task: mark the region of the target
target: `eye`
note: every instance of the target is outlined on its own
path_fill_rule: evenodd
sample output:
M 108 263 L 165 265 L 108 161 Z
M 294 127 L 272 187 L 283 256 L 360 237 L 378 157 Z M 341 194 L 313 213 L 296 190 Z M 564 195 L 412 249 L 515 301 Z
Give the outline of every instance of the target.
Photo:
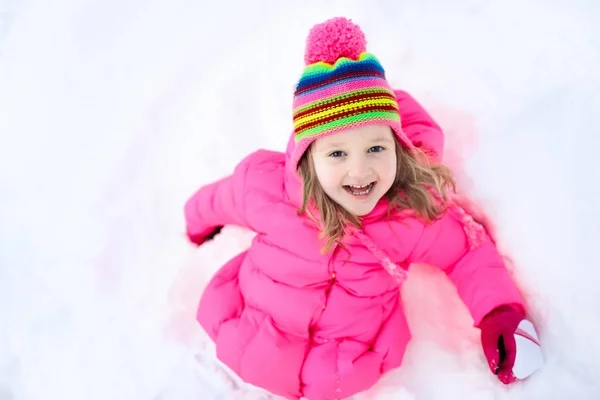
M 367 151 L 370 153 L 374 152 L 377 153 L 382 151 L 385 150 L 382 146 L 373 146 Z
M 329 154 L 329 157 L 338 158 L 343 156 L 344 154 L 344 152 L 342 151 L 334 151 Z

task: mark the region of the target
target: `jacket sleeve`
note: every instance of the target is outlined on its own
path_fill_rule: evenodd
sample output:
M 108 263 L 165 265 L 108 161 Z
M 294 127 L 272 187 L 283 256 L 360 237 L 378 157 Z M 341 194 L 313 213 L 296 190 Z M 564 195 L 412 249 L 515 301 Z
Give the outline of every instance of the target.
M 212 183 L 205 185 L 195 192 L 185 203 L 184 212 L 187 232 L 190 237 L 201 237 L 210 233 L 220 226 L 229 225 L 237 225 L 251 229 L 247 221 L 245 202 L 246 179 L 252 160 L 252 154 L 238 164 L 232 174 Z
M 453 206 L 438 220 L 424 228 L 422 235 L 411 256 L 410 262 L 429 264 L 441 268 L 457 288 L 458 294 L 468 309 L 474 321 L 475 327 L 479 325 L 484 316 L 497 307 L 504 305 L 509 305 L 525 314 L 525 310 L 522 298 L 505 265 L 503 258 L 492 241 L 485 229 L 460 208 Z
M 440 162 L 443 156 L 444 140 L 444 134 L 440 126 L 434 120 L 430 114 L 407 92 L 400 90 L 395 90 L 394 92 L 397 100 L 401 118 L 402 127 L 406 135 L 413 143 L 417 147 L 424 151 L 434 162 Z

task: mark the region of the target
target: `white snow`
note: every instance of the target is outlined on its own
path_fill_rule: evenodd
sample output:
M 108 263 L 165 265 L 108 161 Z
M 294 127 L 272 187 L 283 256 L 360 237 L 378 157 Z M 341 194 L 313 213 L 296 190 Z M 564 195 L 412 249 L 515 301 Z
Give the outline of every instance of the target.
M 594 0 L 467 1 L 425 0 L 396 1 L 206 2 L 187 0 L 55 0 L 5 0 L 0 7 L 0 400 L 74 399 L 149 400 L 258 398 L 210 362 L 211 347 L 194 320 L 195 306 L 205 283 L 219 266 L 249 243 L 251 233 L 229 226 L 215 241 L 197 250 L 184 241 L 182 203 L 198 187 L 229 172 L 244 155 L 259 147 L 282 150 L 290 131 L 292 90 L 302 68 L 304 38 L 312 24 L 342 14 L 358 22 L 367 34 L 369 49 L 380 57 L 391 81 L 419 98 L 447 130 L 448 161 L 465 168 L 465 185 L 495 221 L 501 248 L 514 259 L 514 275 L 525 295 L 545 351 L 546 366 L 528 380 L 505 388 L 488 372 L 467 312 L 442 274 L 430 268 L 416 267 L 403 292 L 415 337 L 402 368 L 386 376 L 377 387 L 355 399 L 600 399 L 600 264 L 599 193 L 600 37 L 600 3 Z

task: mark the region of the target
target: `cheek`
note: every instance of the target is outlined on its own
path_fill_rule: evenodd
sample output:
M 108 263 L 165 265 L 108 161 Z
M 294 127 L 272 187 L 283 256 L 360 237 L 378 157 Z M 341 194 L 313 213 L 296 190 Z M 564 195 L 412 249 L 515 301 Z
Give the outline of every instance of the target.
M 395 180 L 397 171 L 397 160 L 395 156 L 394 156 L 392 160 L 389 162 L 388 171 L 390 179 L 393 181 Z
M 326 191 L 329 189 L 335 189 L 340 186 L 343 175 L 340 171 L 343 170 L 337 166 L 324 163 L 322 164 L 316 164 L 315 166 L 317 177 L 321 185 Z
M 379 174 L 381 179 L 387 181 L 394 181 L 396 175 L 397 161 L 394 153 L 380 160 L 379 169 L 378 167 Z

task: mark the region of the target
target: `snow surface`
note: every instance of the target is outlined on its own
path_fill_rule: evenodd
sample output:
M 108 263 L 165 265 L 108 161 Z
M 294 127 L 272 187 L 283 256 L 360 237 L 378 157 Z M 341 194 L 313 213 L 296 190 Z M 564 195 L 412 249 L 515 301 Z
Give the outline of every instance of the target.
M 488 371 L 468 315 L 444 276 L 429 268 L 416 266 L 403 291 L 414 336 L 403 367 L 386 376 L 375 388 L 355 399 L 600 399 L 600 306 L 598 168 L 600 91 L 600 4 L 597 0 L 395 1 L 212 2 L 188 0 L 3 0 L 0 11 L 0 399 L 149 400 L 263 398 L 260 392 L 249 392 L 210 360 L 212 347 L 194 320 L 194 309 L 205 283 L 221 264 L 248 244 L 252 234 L 229 226 L 217 240 L 197 250 L 184 241 L 182 204 L 197 187 L 229 172 L 244 155 L 259 147 L 282 150 L 290 131 L 291 93 L 302 68 L 304 38 L 312 24 L 340 14 L 355 19 L 367 34 L 369 49 L 380 57 L 393 84 L 411 92 L 429 108 L 448 133 L 448 162 L 465 171 L 464 186 L 494 219 L 501 249 L 514 260 L 514 271 L 542 340 L 547 361 L 543 369 L 526 381 L 505 388 Z

